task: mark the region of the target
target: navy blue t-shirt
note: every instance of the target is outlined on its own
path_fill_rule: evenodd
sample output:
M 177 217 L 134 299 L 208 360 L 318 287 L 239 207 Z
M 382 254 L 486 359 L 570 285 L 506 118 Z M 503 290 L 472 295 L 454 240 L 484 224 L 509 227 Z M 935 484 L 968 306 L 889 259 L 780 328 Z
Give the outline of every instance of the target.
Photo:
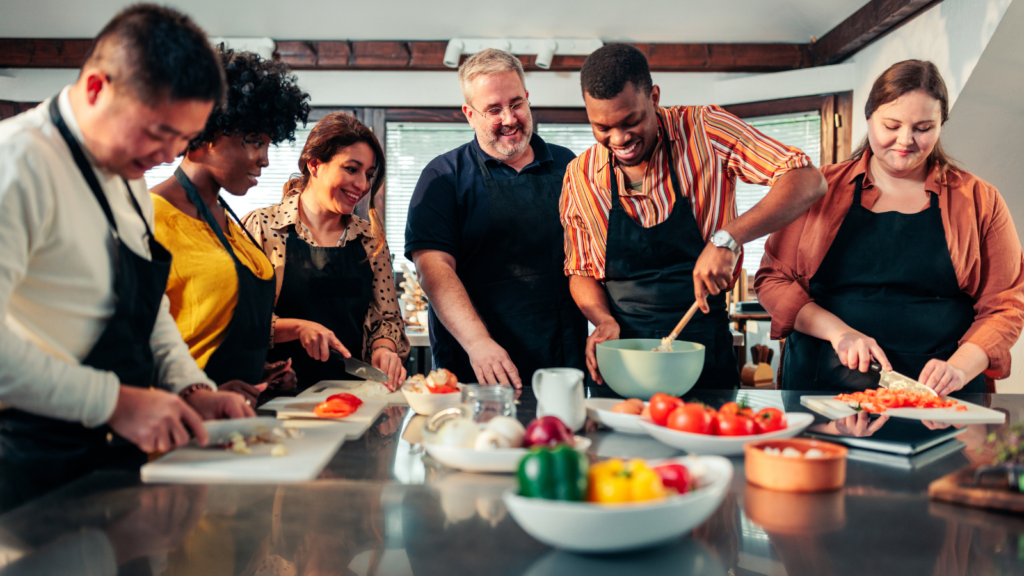
M 489 200 L 485 183 L 474 154 L 479 151 L 494 180 L 514 179 L 520 174 L 543 174 L 549 169 L 560 178 L 564 177 L 565 168 L 576 155 L 568 148 L 546 143 L 535 133 L 530 142 L 536 158 L 518 174 L 515 169 L 493 158 L 483 151 L 475 139 L 432 160 L 421 173 L 409 206 L 406 230 L 405 256 L 411 261 L 413 251 L 427 249 L 444 251 L 456 258 L 456 271 L 481 256 L 479 252 L 489 224 Z M 524 233 L 528 233 L 528 222 L 524 222 Z

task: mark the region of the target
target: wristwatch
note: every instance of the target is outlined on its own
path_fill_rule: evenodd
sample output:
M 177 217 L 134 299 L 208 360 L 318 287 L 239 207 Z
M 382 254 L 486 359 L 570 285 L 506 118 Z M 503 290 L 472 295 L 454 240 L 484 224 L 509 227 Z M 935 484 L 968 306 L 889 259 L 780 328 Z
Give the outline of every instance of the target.
M 741 246 L 733 237 L 730 233 L 723 229 L 715 232 L 711 239 L 711 243 L 715 246 L 721 248 L 726 248 L 730 250 L 738 256 L 740 254 Z

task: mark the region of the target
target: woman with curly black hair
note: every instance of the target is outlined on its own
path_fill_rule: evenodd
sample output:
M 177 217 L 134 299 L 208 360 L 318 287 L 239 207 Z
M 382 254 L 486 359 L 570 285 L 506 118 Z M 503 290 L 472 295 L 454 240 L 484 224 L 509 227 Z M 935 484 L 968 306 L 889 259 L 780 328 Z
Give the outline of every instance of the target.
M 153 187 L 156 239 L 172 253 L 173 263 L 166 291 L 177 326 L 197 363 L 221 388 L 241 393 L 253 407 L 260 392 L 253 384 L 291 374 L 289 362 L 265 367 L 266 355 L 271 339 L 271 320 L 275 296 L 274 266 L 220 197 L 221 189 L 239 197 L 256 185 L 262 169 L 268 165 L 268 146 L 293 139 L 298 122 L 305 124 L 309 113 L 308 94 L 301 90 L 285 64 L 264 59 L 254 53 L 229 51 L 221 47 L 220 51 L 228 85 L 227 103 L 212 112 L 203 132 L 191 141 L 175 177 Z

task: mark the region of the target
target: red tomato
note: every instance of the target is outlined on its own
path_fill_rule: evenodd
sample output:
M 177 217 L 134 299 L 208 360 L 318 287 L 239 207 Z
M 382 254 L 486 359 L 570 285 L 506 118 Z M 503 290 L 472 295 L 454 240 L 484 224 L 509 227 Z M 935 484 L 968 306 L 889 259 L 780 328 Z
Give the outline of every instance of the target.
M 768 407 L 757 412 L 754 418 L 756 434 L 767 433 L 785 429 L 787 425 L 785 414 L 776 408 Z
M 665 426 L 669 415 L 673 410 L 683 404 L 682 400 L 662 393 L 657 393 L 650 398 L 649 405 L 650 413 L 652 421 L 658 425 Z
M 718 420 L 718 431 L 720 436 L 738 436 L 753 435 L 755 432 L 755 425 L 753 419 L 747 416 L 739 414 L 726 414 L 720 413 Z
M 327 402 L 335 400 L 341 401 L 350 404 L 355 408 L 357 408 L 363 404 L 362 400 L 356 396 L 348 393 L 341 393 L 332 395 L 327 398 Z
M 671 429 L 679 431 L 700 434 L 708 434 L 711 426 L 711 418 L 701 405 L 697 404 L 684 404 L 671 412 L 667 420 L 666 426 Z
M 748 407 L 745 402 L 738 403 L 734 402 L 729 402 L 723 405 L 718 411 L 719 414 L 738 414 L 750 417 L 753 417 L 754 414 L 752 409 Z
M 681 464 L 673 463 L 658 466 L 653 469 L 661 478 L 665 488 L 672 489 L 681 494 L 685 494 L 690 490 L 692 483 L 692 478 L 687 468 Z
M 350 415 L 356 411 L 357 407 L 348 401 L 335 398 L 337 399 L 330 399 L 317 405 L 314 409 L 314 414 L 319 417 L 324 418 L 342 418 Z

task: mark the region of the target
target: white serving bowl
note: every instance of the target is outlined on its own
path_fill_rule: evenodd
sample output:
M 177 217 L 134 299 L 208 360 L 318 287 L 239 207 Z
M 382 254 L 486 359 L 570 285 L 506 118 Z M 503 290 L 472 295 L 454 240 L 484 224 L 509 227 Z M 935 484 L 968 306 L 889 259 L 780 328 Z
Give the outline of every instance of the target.
M 455 406 L 461 403 L 462 396 L 460 392 L 441 394 L 423 393 L 413 392 L 409 390 L 403 385 L 401 391 L 411 408 L 418 414 L 430 417 L 441 410 Z
M 445 466 L 469 472 L 506 473 L 514 473 L 517 469 L 520 462 L 528 453 L 528 448 L 513 448 L 489 450 L 479 450 L 458 446 L 450 446 L 432 443 L 424 441 L 423 446 L 427 454 Z M 591 445 L 591 439 L 579 436 L 575 436 L 574 447 L 579 453 L 585 453 Z
M 775 432 L 742 436 L 721 436 L 683 432 L 660 426 L 644 419 L 640 419 L 640 426 L 649 434 L 663 444 L 695 454 L 709 454 L 727 456 L 743 455 L 744 451 L 743 447 L 745 443 L 765 440 L 791 438 L 798 435 L 814 422 L 814 416 L 807 413 L 794 412 L 786 414 L 787 428 Z
M 639 426 L 640 415 L 636 415 L 612 412 L 612 408 L 625 400 L 608 398 L 590 398 L 584 401 L 588 417 L 595 421 L 621 433 L 644 435 L 648 434 Z M 645 406 L 650 403 L 644 402 Z
M 505 504 L 513 518 L 530 535 L 544 544 L 570 551 L 592 553 L 613 553 L 655 546 L 680 538 L 704 522 L 719 506 L 728 490 L 733 474 L 733 467 L 728 460 L 715 456 L 702 456 L 697 459 L 707 468 L 698 489 L 684 495 L 672 496 L 656 501 L 612 505 L 550 500 L 520 496 L 514 491 L 507 491 L 504 495 Z

